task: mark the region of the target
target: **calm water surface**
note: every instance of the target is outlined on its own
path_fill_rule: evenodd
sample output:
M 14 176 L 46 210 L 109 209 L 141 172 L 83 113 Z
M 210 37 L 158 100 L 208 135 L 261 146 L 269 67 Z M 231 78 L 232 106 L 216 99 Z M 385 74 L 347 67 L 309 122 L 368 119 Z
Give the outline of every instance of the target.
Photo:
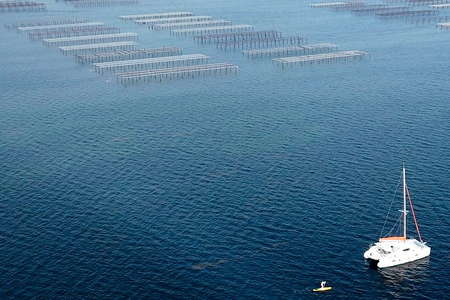
M 187 53 L 203 53 L 212 56 L 212 61 L 237 63 L 241 68 L 239 75 L 121 87 L 110 76 L 100 76 L 87 67 L 15 32 L 0 28 L 1 86 L 0 121 L 0 298 L 96 298 L 307 299 L 311 298 L 368 299 L 443 299 L 449 295 L 449 243 L 450 89 L 449 80 L 450 32 L 436 30 L 433 23 L 420 25 L 309 7 L 309 1 L 199 1 L 143 1 L 141 5 L 106 8 L 74 8 L 59 2 L 49 4 L 49 15 L 85 17 L 139 33 L 141 47 L 180 46 Z M 241 53 L 196 45 L 191 39 L 175 37 L 166 32 L 155 32 L 117 19 L 117 15 L 185 10 L 253 25 L 258 29 L 302 34 L 311 42 L 333 42 L 343 49 L 368 51 L 370 55 L 361 61 L 280 69 L 268 60 L 247 60 Z M 423 235 L 432 248 L 431 259 L 384 271 L 371 270 L 361 256 L 370 243 L 377 239 L 395 190 L 403 160 L 407 165 L 409 181 Z M 41 14 L 1 14 L 1 24 L 39 17 Z M 310 290 L 326 279 L 335 289 L 328 294 L 314 295 Z

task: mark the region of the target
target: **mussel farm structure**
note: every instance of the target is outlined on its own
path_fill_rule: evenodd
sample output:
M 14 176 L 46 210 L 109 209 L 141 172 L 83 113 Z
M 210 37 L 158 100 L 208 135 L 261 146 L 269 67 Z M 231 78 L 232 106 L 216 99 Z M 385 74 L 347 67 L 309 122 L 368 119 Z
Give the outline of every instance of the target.
M 278 58 L 273 59 L 273 61 L 282 65 L 283 66 L 295 64 L 317 63 L 324 62 L 347 61 L 353 59 L 362 57 L 368 54 L 367 52 L 356 50 L 351 50 L 349 51 L 342 51 L 327 53 L 299 56 L 288 57 Z
M 105 34 L 89 35 L 85 36 L 65 37 L 59 38 L 43 39 L 44 45 L 49 46 L 63 46 L 79 44 L 100 43 L 110 42 L 123 41 L 137 40 L 138 38 L 137 33 L 127 32 L 125 33 Z
M 66 46 L 58 47 L 64 55 L 76 54 L 85 53 L 96 52 L 108 50 L 121 49 L 135 49 L 137 45 L 135 42 L 114 42 L 110 43 L 102 43 L 88 44 L 80 45 Z
M 135 83 L 142 81 L 159 81 L 177 79 L 185 79 L 205 76 L 225 74 L 234 74 L 238 72 L 239 68 L 237 65 L 226 63 L 215 63 L 213 64 L 206 64 L 190 66 L 157 69 L 122 73 L 118 73 L 117 76 L 118 81 L 124 84 Z
M 75 36 L 96 35 L 105 34 L 120 33 L 120 28 L 103 25 L 100 26 L 89 26 L 81 28 L 69 29 L 65 28 L 64 30 L 53 30 L 42 32 L 30 32 L 27 34 L 29 39 L 34 40 L 38 40 L 54 38 L 70 37 Z
M 193 65 L 203 63 L 207 63 L 209 58 L 208 56 L 201 54 L 190 54 L 186 55 L 173 56 L 137 59 L 133 60 L 117 61 L 98 63 L 94 63 L 93 65 L 96 71 L 102 73 L 106 71 L 116 72 L 119 71 L 139 70 L 147 67 L 148 68 L 174 67 L 181 66 Z
M 244 40 L 265 39 L 282 38 L 282 33 L 278 31 L 269 30 L 271 31 L 259 31 L 237 32 L 228 33 L 208 34 L 199 35 L 193 37 L 196 42 L 203 43 L 216 43 L 231 42 L 229 43 L 238 42 Z
M 313 44 L 298 46 L 283 47 L 271 48 L 244 50 L 243 54 L 251 58 L 260 57 L 269 57 L 284 56 L 288 56 L 302 54 L 314 54 L 333 51 L 337 49 L 337 45 L 329 43 L 320 43 L 316 44 Z
M 11 24 L 5 24 L 5 28 L 10 29 L 16 29 L 19 27 L 27 27 L 40 26 L 51 25 L 66 24 L 81 23 L 88 22 L 88 20 L 83 18 L 72 17 L 69 17 L 65 18 L 55 18 L 45 19 L 31 20 L 23 21 Z
M 207 27 L 218 26 L 227 25 L 231 25 L 232 23 L 231 21 L 223 20 L 206 20 L 208 21 L 190 22 L 186 22 L 164 23 L 162 24 L 158 23 L 151 26 L 150 28 L 154 30 L 165 30 L 182 29 L 191 28 L 196 27 L 194 28 Z
M 81 22 L 83 23 L 62 24 L 51 25 L 33 26 L 17 27 L 17 30 L 24 32 L 46 32 L 54 30 L 67 30 L 69 31 L 75 29 L 80 29 L 86 27 L 98 26 L 102 26 L 105 24 L 102 22 Z
M 194 14 L 191 12 L 168 12 L 166 13 L 146 14 L 133 15 L 129 15 L 119 16 L 120 19 L 125 20 L 130 20 L 149 19 L 161 19 L 175 17 L 180 17 L 191 16 Z
M 145 58 L 161 57 L 165 56 L 182 55 L 182 48 L 172 47 L 163 47 L 161 48 L 155 48 L 132 50 L 119 50 L 107 52 L 100 52 L 91 54 L 77 55 L 76 60 L 80 63 L 93 63 L 108 62 L 122 60 L 129 60 Z
M 42 11 L 46 10 L 47 6 L 45 3 L 32 1 L 0 1 L 0 12 L 27 12 Z
M 199 28 L 184 29 L 172 30 L 171 33 L 177 35 L 196 35 L 210 33 L 232 32 L 237 32 L 248 31 L 253 30 L 254 27 L 252 25 L 242 24 L 238 24 L 240 25 L 219 26 Z
M 441 29 L 450 30 L 450 22 L 445 22 L 443 23 L 439 23 L 438 22 L 437 27 Z
M 149 19 L 140 19 L 134 20 L 135 24 L 146 25 L 160 24 L 173 23 L 194 22 L 206 21 L 213 20 L 212 16 L 190 16 L 186 17 L 173 17 L 169 18 Z

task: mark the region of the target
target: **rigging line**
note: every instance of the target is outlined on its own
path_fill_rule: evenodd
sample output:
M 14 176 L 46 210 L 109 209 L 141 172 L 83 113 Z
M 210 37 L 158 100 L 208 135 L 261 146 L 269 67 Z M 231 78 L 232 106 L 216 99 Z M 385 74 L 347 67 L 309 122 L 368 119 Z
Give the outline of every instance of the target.
M 406 190 L 410 205 L 410 207 L 412 214 L 416 229 L 417 232 L 419 237 L 420 241 L 423 242 L 423 240 L 420 232 L 418 223 L 416 218 L 415 211 L 413 205 L 412 198 L 409 191 L 408 187 L 407 186 Z
M 388 217 L 389 217 L 393 202 L 394 202 L 397 192 L 401 183 L 401 175 L 400 178 L 398 182 L 397 186 L 395 190 L 394 195 L 392 199 L 389 207 L 388 212 L 385 218 L 385 220 L 380 233 L 380 237 L 382 237 L 384 229 L 387 223 Z
M 399 226 L 401 222 L 400 221 L 402 218 L 402 214 L 401 214 L 395 223 L 392 227 L 390 231 L 389 231 L 387 235 L 390 235 L 394 230 L 395 228 L 396 233 L 400 228 L 400 226 Z
M 401 235 L 402 225 L 401 227 L 402 223 L 403 222 L 401 222 L 403 218 L 403 216 L 401 215 L 398 222 L 397 223 L 394 235 L 396 236 L 400 236 Z

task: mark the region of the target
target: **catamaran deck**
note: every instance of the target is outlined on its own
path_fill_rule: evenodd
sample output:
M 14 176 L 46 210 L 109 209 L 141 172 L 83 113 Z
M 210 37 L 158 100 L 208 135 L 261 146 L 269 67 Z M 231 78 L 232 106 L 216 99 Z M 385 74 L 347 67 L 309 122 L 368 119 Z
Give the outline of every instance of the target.
M 185 65 L 190 65 L 202 63 L 206 63 L 210 57 L 202 54 L 191 54 L 189 55 L 184 55 L 161 57 L 140 59 L 120 61 L 97 63 L 93 64 L 97 72 L 112 71 L 126 71 L 132 69 L 141 69 L 144 67 L 156 68 L 161 67 L 165 67 Z

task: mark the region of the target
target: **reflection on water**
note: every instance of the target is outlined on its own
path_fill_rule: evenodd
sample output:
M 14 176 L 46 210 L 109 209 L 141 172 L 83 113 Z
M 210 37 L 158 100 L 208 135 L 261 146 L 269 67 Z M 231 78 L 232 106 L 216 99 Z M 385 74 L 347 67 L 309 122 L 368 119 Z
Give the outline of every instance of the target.
M 379 273 L 382 277 L 384 279 L 384 283 L 390 285 L 395 285 L 400 284 L 406 280 L 422 281 L 427 277 L 429 261 L 429 256 L 420 260 L 405 264 L 389 268 L 379 269 Z
M 389 268 L 381 269 L 377 272 L 382 279 L 382 283 L 386 288 L 386 292 L 394 298 L 402 298 L 406 295 L 410 296 L 416 294 L 418 286 L 422 283 L 429 281 L 429 257 L 413 262 Z

